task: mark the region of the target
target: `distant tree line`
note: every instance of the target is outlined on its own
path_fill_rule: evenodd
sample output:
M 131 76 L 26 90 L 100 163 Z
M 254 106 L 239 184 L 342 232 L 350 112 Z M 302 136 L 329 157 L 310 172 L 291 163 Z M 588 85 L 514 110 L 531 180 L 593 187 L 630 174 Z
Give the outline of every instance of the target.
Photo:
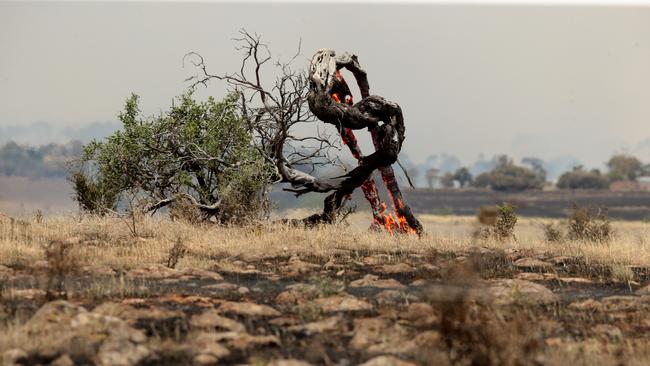
M 459 167 L 454 170 L 439 174 L 442 169 L 434 168 L 429 168 L 425 174 L 427 186 L 432 189 L 438 186 L 449 189 L 469 187 L 487 189 L 498 191 L 517 191 L 541 189 L 545 186 L 550 185 L 544 163 L 541 159 L 529 157 L 522 159 L 521 165 L 515 164 L 513 160 L 504 154 L 494 159 L 495 163 L 489 170 L 473 175 L 469 167 Z M 577 165 L 560 175 L 556 182 L 556 187 L 560 189 L 608 189 L 613 182 L 636 182 L 639 177 L 646 176 L 650 177 L 650 164 L 645 165 L 636 157 L 623 154 L 618 154 L 611 157 L 606 164 L 607 172 L 602 172 L 598 169 L 587 170 L 581 165 Z M 419 172 L 412 167 L 407 171 L 411 177 L 419 177 Z
M 512 158 L 505 155 L 496 156 L 493 160 L 480 160 L 471 167 L 461 166 L 459 160 L 452 155 L 444 154 L 427 158 L 427 164 L 435 164 L 440 167 L 423 169 L 414 165 L 407 157 L 402 159 L 411 180 L 417 182 L 424 182 L 424 186 L 430 188 L 470 188 L 489 189 L 497 191 L 516 191 L 542 189 L 545 185 L 549 185 L 546 166 L 541 159 L 530 157 L 522 159 L 520 164 L 515 164 Z M 70 173 L 68 163 L 81 157 L 83 153 L 83 144 L 77 140 L 64 144 L 53 143 L 36 147 L 10 142 L 0 145 L 0 176 L 19 176 L 33 179 L 44 178 L 66 178 Z M 621 181 L 636 182 L 639 177 L 650 176 L 650 164 L 645 164 L 634 156 L 623 154 L 616 154 L 606 162 L 606 172 L 598 169 L 586 169 L 583 165 L 579 164 L 561 174 L 554 184 L 558 189 L 608 189 L 612 183 Z M 477 165 L 486 170 L 478 174 L 472 174 L 472 170 L 477 170 Z
M 0 176 L 15 176 L 26 177 L 34 179 L 39 178 L 63 178 L 68 176 L 67 162 L 81 156 L 82 150 L 82 143 L 78 141 L 75 141 L 64 144 L 59 144 L 53 143 L 37 147 L 18 144 L 14 142 L 8 142 L 0 147 Z

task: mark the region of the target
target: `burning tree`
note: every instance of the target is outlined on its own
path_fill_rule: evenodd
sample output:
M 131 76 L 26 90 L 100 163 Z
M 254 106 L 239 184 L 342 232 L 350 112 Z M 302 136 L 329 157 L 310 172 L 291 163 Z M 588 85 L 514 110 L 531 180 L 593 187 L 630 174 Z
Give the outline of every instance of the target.
M 296 55 L 288 62 L 275 64 L 279 75 L 269 87 L 263 81 L 262 69 L 272 58 L 267 45 L 261 42 L 260 37 L 242 30 L 239 49 L 244 54 L 240 70 L 234 73 L 218 75 L 209 73 L 203 57 L 193 51 L 186 56 L 199 70 L 199 74 L 188 78 L 193 88 L 212 79 L 224 81 L 240 96 L 241 113 L 254 133 L 259 151 L 276 170 L 278 183 L 290 183 L 292 188 L 285 188 L 298 196 L 311 192 L 331 193 L 325 198 L 323 211 L 298 221 L 308 226 L 334 222 L 344 204 L 356 188 L 361 188 L 372 209 L 373 221 L 371 228 L 385 228 L 391 232 L 407 232 L 422 233 L 422 226 L 402 197 L 392 166 L 396 162 L 405 137 L 405 126 L 400 106 L 379 96 L 370 95 L 367 74 L 360 66 L 357 56 L 346 53 L 338 55 L 333 50 L 319 49 L 311 60 L 307 74 L 293 70 L 290 66 L 300 53 L 300 46 Z M 333 125 L 337 130 L 343 142 L 358 161 L 358 166 L 343 175 L 332 178 L 320 178 L 311 174 L 315 166 L 325 166 L 339 163 L 338 158 L 331 158 L 330 150 L 339 146 L 330 137 L 320 132 L 315 136 L 301 137 L 295 136 L 293 127 L 301 123 L 314 123 L 318 120 Z M 376 151 L 365 157 L 360 150 L 354 130 L 368 129 Z M 372 176 L 378 170 L 388 191 L 395 215 L 389 213 L 386 203 L 381 201 L 377 185 Z M 352 73 L 361 92 L 361 100 L 355 104 L 348 85 L 340 72 L 343 67 Z M 312 141 L 316 147 L 307 152 L 295 148 L 296 143 Z M 306 172 L 304 166 L 310 166 L 312 171 Z

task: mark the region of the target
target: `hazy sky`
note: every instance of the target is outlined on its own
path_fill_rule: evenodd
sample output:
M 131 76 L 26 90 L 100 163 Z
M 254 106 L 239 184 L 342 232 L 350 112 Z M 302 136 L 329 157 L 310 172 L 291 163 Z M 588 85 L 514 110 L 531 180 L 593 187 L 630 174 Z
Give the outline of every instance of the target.
M 262 34 L 276 55 L 290 57 L 302 37 L 303 62 L 305 67 L 314 50 L 324 47 L 357 53 L 370 78 L 371 92 L 400 103 L 406 116 L 407 138 L 403 151 L 417 161 L 432 153 L 451 152 L 468 164 L 480 154 L 508 153 L 520 157 L 532 154 L 546 159 L 569 154 L 590 165 L 600 165 L 612 152 L 627 148 L 634 150 L 638 143 L 650 137 L 650 7 L 550 7 L 530 6 L 318 4 L 112 3 L 44 3 L 4 2 L 0 4 L 0 126 L 21 125 L 43 120 L 58 125 L 81 125 L 96 121 L 115 120 L 125 98 L 133 91 L 141 96 L 145 113 L 154 113 L 168 107 L 172 98 L 185 90 L 184 79 L 195 71 L 182 65 L 182 55 L 191 50 L 203 53 L 213 73 L 237 70 L 239 57 L 231 40 L 241 27 Z M 223 94 L 224 86 L 215 82 L 199 96 Z

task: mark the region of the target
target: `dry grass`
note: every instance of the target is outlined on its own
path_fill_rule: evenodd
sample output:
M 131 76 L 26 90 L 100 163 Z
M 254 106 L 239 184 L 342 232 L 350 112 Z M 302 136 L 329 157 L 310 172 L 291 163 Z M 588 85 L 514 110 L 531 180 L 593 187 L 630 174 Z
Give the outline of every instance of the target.
M 427 232 L 421 239 L 413 235 L 392 237 L 386 234 L 370 232 L 367 228 L 370 218 L 368 214 L 358 213 L 350 217 L 348 225 L 330 226 L 311 230 L 271 224 L 254 227 L 199 227 L 180 222 L 148 218 L 138 223 L 138 231 L 143 236 L 133 237 L 123 221 L 117 218 L 67 217 L 44 218 L 39 224 L 36 219 L 26 219 L 20 224 L 11 224 L 9 219 L 0 219 L 0 264 L 16 267 L 27 266 L 37 261 L 46 259 L 46 246 L 55 240 L 75 242 L 75 254 L 83 265 L 106 265 L 116 268 L 131 268 L 151 263 L 166 264 L 171 250 L 181 237 L 186 253 L 177 263 L 178 268 L 189 267 L 208 268 L 220 259 L 231 257 L 251 259 L 282 255 L 305 254 L 327 257 L 342 249 L 362 252 L 373 251 L 396 253 L 425 253 L 431 250 L 454 251 L 476 246 L 491 248 L 528 250 L 538 253 L 583 257 L 587 263 L 650 266 L 650 224 L 639 222 L 613 222 L 616 237 L 607 243 L 598 243 L 583 241 L 565 241 L 550 244 L 545 238 L 544 225 L 553 221 L 540 219 L 520 219 L 514 232 L 517 239 L 501 241 L 473 239 L 472 234 L 476 227 L 476 219 L 471 217 L 437 216 L 420 216 Z M 294 216 L 300 217 L 303 213 L 295 211 Z

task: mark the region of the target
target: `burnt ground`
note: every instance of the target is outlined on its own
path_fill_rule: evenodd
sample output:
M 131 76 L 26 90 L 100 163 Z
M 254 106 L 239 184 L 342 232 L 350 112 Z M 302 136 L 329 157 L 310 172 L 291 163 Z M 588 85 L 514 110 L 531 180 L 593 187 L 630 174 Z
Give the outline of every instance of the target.
M 475 365 L 648 364 L 650 339 L 650 291 L 642 286 L 650 284 L 650 268 L 625 267 L 630 276 L 623 282 L 610 266 L 589 265 L 581 258 L 548 256 L 513 250 L 504 251 L 475 248 L 461 252 L 430 251 L 423 254 L 342 250 L 326 258 L 314 255 L 272 256 L 246 260 L 236 257 L 214 257 L 215 267 L 208 270 L 151 265 L 125 270 L 99 266 L 58 268 L 51 262 L 13 268 L 0 266 L 2 284 L 0 320 L 5 333 L 0 340 L 3 364 L 114 365 L 256 364 L 293 365 L 423 365 L 436 364 Z

